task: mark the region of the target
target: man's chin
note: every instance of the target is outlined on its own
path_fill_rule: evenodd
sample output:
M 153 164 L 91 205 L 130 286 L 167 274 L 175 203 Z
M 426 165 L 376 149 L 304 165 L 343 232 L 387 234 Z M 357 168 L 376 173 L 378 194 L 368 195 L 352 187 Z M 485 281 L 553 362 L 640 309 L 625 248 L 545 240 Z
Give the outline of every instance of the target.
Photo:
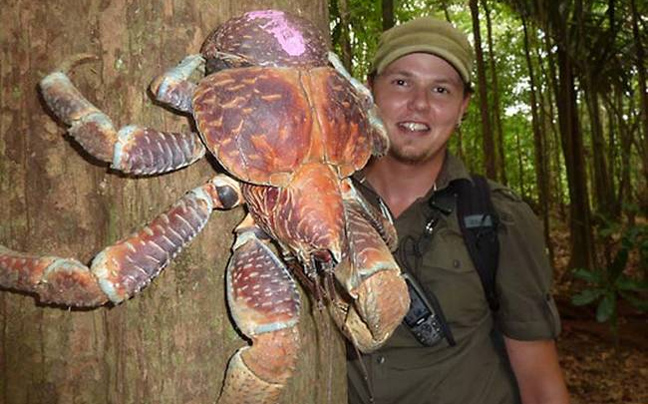
M 409 150 L 397 150 L 391 149 L 388 154 L 395 160 L 401 163 L 411 165 L 420 165 L 424 163 L 429 160 L 431 156 L 426 153 L 421 153 L 421 151 Z

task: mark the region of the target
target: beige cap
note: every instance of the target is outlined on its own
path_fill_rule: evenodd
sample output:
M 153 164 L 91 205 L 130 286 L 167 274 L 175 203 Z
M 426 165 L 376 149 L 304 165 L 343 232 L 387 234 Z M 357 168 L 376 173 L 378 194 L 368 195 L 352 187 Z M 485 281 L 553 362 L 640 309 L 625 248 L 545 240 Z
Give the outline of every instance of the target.
M 473 50 L 465 34 L 446 21 L 430 17 L 420 17 L 389 29 L 382 34 L 372 64 L 372 72 L 380 73 L 391 63 L 397 59 L 408 54 L 420 52 L 433 54 L 444 59 L 456 69 L 466 84 L 470 84 L 473 59 Z

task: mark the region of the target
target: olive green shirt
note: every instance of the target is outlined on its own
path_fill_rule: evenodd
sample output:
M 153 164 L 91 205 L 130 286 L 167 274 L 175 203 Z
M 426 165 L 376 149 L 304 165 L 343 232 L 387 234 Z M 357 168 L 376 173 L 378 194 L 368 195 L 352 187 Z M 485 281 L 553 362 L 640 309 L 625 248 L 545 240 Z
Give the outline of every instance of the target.
M 364 372 L 353 349 L 349 349 L 349 403 L 405 404 L 409 403 L 424 404 L 520 403 L 519 393 L 505 353 L 500 334 L 518 340 L 539 340 L 556 338 L 560 330 L 559 318 L 550 291 L 552 274 L 539 221 L 526 203 L 508 189 L 490 181 L 493 205 L 499 216 L 498 236 L 500 245 L 499 266 L 496 275 L 496 287 L 501 307 L 495 313 L 490 310 L 477 272 L 465 246 L 455 211 L 440 216 L 417 268 L 410 263 L 409 267 L 419 282 L 436 295 L 457 345 L 451 347 L 445 339 L 431 347 L 422 346 L 402 323 L 384 346 L 374 353 L 362 356 L 368 379 L 364 380 Z M 471 177 L 460 160 L 448 154 L 437 181 L 437 189 L 417 201 L 395 220 L 400 243 L 408 236 L 419 238 L 430 216 L 429 199 L 433 192 L 440 192 L 454 180 Z M 399 260 L 400 267 L 406 270 L 406 266 Z

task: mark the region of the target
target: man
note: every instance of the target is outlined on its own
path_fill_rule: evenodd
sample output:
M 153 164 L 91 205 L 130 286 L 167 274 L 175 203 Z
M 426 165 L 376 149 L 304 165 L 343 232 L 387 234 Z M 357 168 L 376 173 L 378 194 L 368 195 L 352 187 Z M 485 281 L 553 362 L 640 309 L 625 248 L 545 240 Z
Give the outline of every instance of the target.
M 539 222 L 528 206 L 509 190 L 489 181 L 492 202 L 499 217 L 498 233 L 500 252 L 496 281 L 499 309 L 491 311 L 477 272 L 464 243 L 454 207 L 445 196 L 445 206 L 437 209 L 435 200 L 457 181 L 472 181 L 463 163 L 447 151 L 448 140 L 460 123 L 469 103 L 471 92 L 472 49 L 465 35 L 446 22 L 431 18 L 420 18 L 390 29 L 382 35 L 373 63 L 369 84 L 390 137 L 391 147 L 388 156 L 371 162 L 359 176 L 360 187 L 370 200 L 378 194 L 393 213 L 400 242 L 397 257 L 402 268 L 416 278 L 430 299 L 439 302 L 439 318 L 444 317 L 448 329 L 443 339 L 431 346 L 423 345 L 403 323 L 385 345 L 376 352 L 359 358 L 350 350 L 349 375 L 349 403 L 458 403 L 568 403 L 568 396 L 559 365 L 554 341 L 560 327 L 555 305 L 549 293 L 551 275 Z M 424 237 L 426 223 L 431 224 L 429 240 Z

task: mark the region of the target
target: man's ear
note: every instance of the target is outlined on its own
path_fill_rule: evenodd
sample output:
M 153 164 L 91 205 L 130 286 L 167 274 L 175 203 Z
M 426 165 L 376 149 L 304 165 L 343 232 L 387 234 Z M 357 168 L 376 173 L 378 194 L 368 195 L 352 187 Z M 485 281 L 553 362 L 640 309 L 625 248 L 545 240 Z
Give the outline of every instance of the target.
M 472 94 L 471 92 L 467 92 L 464 96 L 464 98 L 462 102 L 462 115 L 465 115 L 470 103 L 471 98 Z

